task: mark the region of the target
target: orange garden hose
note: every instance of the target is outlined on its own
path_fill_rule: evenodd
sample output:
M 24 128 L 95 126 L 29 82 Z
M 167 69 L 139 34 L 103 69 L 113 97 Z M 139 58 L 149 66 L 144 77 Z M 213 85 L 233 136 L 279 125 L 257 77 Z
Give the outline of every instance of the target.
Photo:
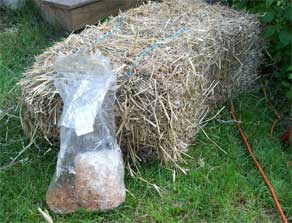
M 239 130 L 241 137 L 244 142 L 249 153 L 256 165 L 260 173 L 268 188 L 269 189 L 272 196 L 275 204 L 279 212 L 284 223 L 288 223 L 288 221 L 282 209 L 275 192 L 271 184 L 265 174 L 260 164 L 257 160 L 250 145 L 249 144 L 247 139 L 236 117 L 234 108 L 233 103 L 231 103 L 230 110 L 231 115 L 234 121 L 234 122 Z

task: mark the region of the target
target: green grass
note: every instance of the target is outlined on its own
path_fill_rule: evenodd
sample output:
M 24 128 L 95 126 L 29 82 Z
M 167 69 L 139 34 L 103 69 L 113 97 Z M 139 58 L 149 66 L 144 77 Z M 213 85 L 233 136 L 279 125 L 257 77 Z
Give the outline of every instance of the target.
M 188 164 L 184 165 L 189 171 L 188 176 L 178 172 L 174 183 L 171 169 L 161 167 L 157 161 L 141 165 L 141 173 L 145 179 L 161 186 L 161 196 L 150 186 L 136 179 L 126 176 L 126 186 L 129 191 L 126 202 L 122 206 L 111 212 L 103 213 L 77 213 L 63 216 L 50 213 L 55 222 L 75 223 L 118 222 L 281 222 L 268 191 L 246 150 L 233 123 L 229 122 L 230 117 L 227 107 L 217 118 L 210 122 L 206 128 L 209 137 L 228 153 L 226 155 L 221 151 L 201 133 L 197 138 L 195 146 L 190 147 L 189 153 L 193 158 L 188 158 Z M 26 68 L 34 62 L 34 56 L 60 38 L 59 32 L 41 21 L 39 15 L 33 14 L 29 6 L 21 11 L 13 12 L 1 9 L 0 44 L 0 108 L 2 113 L 8 110 L 12 115 L 1 117 L 0 126 L 0 167 L 8 164 L 28 142 L 22 132 L 15 108 L 18 91 L 9 92 Z M 33 146 L 18 158 L 20 162 L 15 165 L 4 170 L 0 170 L 0 222 L 22 223 L 45 222 L 36 207 L 47 209 L 45 202 L 45 194 L 55 169 L 57 150 L 44 143 L 37 146 Z M 277 131 L 271 141 L 268 137 L 268 133 L 274 118 L 272 110 L 268 109 L 264 100 L 257 93 L 239 96 L 235 101 L 235 106 L 238 118 L 242 121 L 242 126 L 252 146 L 268 177 L 273 185 L 286 214 L 292 220 L 292 150 L 282 148 Z M 6 32 L 7 28 L 15 27 L 17 32 Z M 1 20 L 8 17 L 13 19 Z
M 62 32 L 57 28 L 48 26 L 45 22 L 43 22 L 39 14 L 36 13 L 37 11 L 30 2 L 23 10 L 16 11 L 0 8 L 0 75 L 0 110 L 4 104 L 7 105 L 7 98 L 11 100 L 11 95 L 9 92 L 21 75 L 25 69 L 31 66 L 34 60 L 34 56 L 38 54 L 47 47 L 60 38 Z

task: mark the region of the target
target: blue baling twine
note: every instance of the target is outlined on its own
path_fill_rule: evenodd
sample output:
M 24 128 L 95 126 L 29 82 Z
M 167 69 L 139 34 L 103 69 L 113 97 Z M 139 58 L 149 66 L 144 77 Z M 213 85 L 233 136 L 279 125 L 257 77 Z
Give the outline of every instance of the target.
M 188 32 L 189 30 L 185 28 L 181 28 L 181 29 L 176 32 L 176 33 L 165 38 L 153 44 L 149 47 L 145 49 L 136 57 L 135 61 L 131 66 L 128 72 L 128 77 L 132 76 L 132 72 L 131 71 L 142 58 L 157 48 L 158 48 L 159 45 L 164 43 L 167 42 L 171 41 L 175 39 L 183 33 Z M 117 25 L 115 25 L 113 29 L 102 35 L 96 40 L 97 44 L 99 43 L 110 36 L 113 35 L 114 32 L 120 29 L 120 28 L 124 23 L 126 17 L 127 16 L 123 17 Z
M 97 45 L 98 44 L 105 39 L 112 35 L 113 35 L 113 33 L 121 28 L 121 27 L 124 23 L 127 16 L 126 14 L 123 18 L 122 17 L 119 23 L 115 25 L 113 29 L 109 31 L 97 38 L 96 43 L 97 41 Z
M 181 28 L 181 29 L 176 32 L 176 33 L 165 38 L 153 44 L 149 47 L 145 49 L 136 57 L 135 61 L 131 66 L 128 72 L 128 77 L 132 76 L 132 74 L 131 70 L 135 67 L 136 63 L 138 63 L 141 59 L 152 51 L 156 49 L 160 44 L 171 41 L 175 39 L 183 33 L 188 32 L 189 30 L 185 28 Z

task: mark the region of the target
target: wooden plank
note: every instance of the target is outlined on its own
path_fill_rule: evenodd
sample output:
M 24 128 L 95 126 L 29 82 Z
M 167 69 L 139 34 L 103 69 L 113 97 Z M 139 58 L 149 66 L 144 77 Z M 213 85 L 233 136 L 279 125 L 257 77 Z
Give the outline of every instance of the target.
M 101 2 L 97 2 L 83 7 L 77 8 L 72 10 L 72 28 L 73 30 L 77 30 L 82 28 L 88 24 L 95 24 L 100 20 L 104 19 L 110 15 L 117 15 L 119 11 L 119 6 L 122 6 L 119 4 L 109 8 L 108 4 L 103 1 Z
M 42 0 L 33 0 L 33 1 L 38 8 L 40 9 L 42 17 L 49 23 L 53 25 L 57 25 L 63 27 L 65 30 L 72 31 L 72 16 L 70 11 L 60 8 L 58 8 L 52 7 L 46 4 L 45 3 L 44 5 Z
M 128 9 L 137 5 L 142 0 L 85 0 L 88 2 L 90 1 L 91 3 L 82 6 L 70 9 L 62 7 L 46 4 L 41 0 L 33 0 L 36 4 L 41 10 L 42 15 L 46 21 L 52 24 L 56 24 L 61 26 L 65 29 L 69 31 L 75 31 L 83 28 L 87 25 L 99 23 L 97 22 L 111 15 L 117 15 L 119 12 L 119 10 L 124 10 Z M 78 0 L 72 0 L 76 3 Z M 60 1 L 66 1 L 62 0 Z
M 47 7 L 45 11 L 43 13 L 44 16 L 49 23 L 63 27 L 65 30 L 72 31 L 72 14 L 70 11 L 60 8 L 56 8 L 44 5 L 43 7 Z
M 97 2 L 102 0 L 69 0 L 71 1 L 65 0 L 43 0 L 43 3 L 49 5 L 53 7 L 67 9 L 72 9 L 80 7 Z
M 111 15 L 114 16 L 118 14 L 120 10 L 124 10 L 129 9 L 129 8 L 134 6 L 139 1 L 135 0 L 104 0 L 81 7 L 74 9 L 71 10 L 72 16 L 72 30 L 78 30 L 84 27 L 89 24 L 94 24 L 98 23 L 98 21 L 103 19 Z

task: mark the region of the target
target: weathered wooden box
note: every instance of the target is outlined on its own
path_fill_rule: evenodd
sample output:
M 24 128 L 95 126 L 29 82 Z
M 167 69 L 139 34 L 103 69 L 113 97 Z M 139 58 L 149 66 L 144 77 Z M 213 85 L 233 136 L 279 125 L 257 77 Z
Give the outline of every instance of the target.
M 41 10 L 43 16 L 45 20 L 52 24 L 56 24 L 60 26 L 69 31 L 75 31 L 80 29 L 90 24 L 95 24 L 99 21 L 111 15 L 117 15 L 120 10 L 125 10 L 138 5 L 142 1 L 136 0 L 70 0 L 72 1 L 64 0 L 33 0 Z

